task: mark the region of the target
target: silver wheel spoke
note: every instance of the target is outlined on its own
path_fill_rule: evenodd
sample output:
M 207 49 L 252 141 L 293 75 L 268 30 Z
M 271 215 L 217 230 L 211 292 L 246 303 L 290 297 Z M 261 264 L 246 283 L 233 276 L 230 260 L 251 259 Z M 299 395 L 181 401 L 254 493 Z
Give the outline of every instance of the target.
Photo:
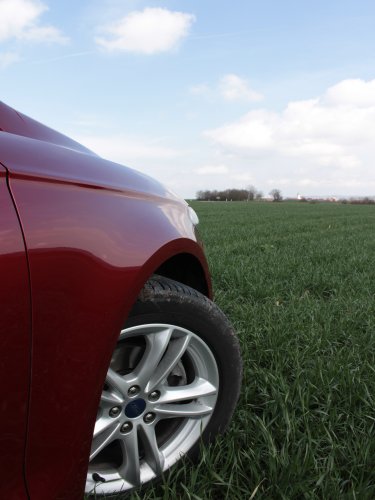
M 137 428 L 135 428 L 127 434 L 123 435 L 121 441 L 120 441 L 123 458 L 122 464 L 118 471 L 120 476 L 126 481 L 135 486 L 140 485 L 140 467 L 139 452 L 138 439 Z
M 94 435 L 93 433 L 94 438 L 98 437 L 99 435 L 108 429 L 113 428 L 113 429 L 117 427 L 119 423 L 112 418 L 100 418 L 100 419 L 96 421 L 96 422 L 94 430 Z
M 115 422 L 104 419 L 100 419 L 95 423 L 94 435 L 90 455 L 90 461 L 106 446 L 116 439 L 118 433 L 119 423 L 115 421 Z
M 123 398 L 113 393 L 111 393 L 107 391 L 103 391 L 101 397 L 100 404 L 102 408 L 106 408 L 120 405 L 124 403 L 124 402 Z
M 142 388 L 145 388 L 156 369 L 160 361 L 168 346 L 172 332 L 172 328 L 166 328 L 156 333 L 146 336 L 146 349 L 143 356 L 134 372 L 134 375 L 131 379 L 127 378 L 128 383 L 135 383 Z
M 201 418 L 202 416 L 209 415 L 213 410 L 213 408 L 207 405 L 202 404 L 195 402 L 185 404 L 167 404 L 158 406 L 154 408 L 155 413 L 162 419 L 167 418 L 183 417 L 192 418 Z
M 125 378 L 120 375 L 114 370 L 110 368 L 109 368 L 107 373 L 106 380 L 107 384 L 118 391 L 122 394 L 127 394 L 128 384 L 125 379 Z
M 196 378 L 191 384 L 183 386 L 169 387 L 164 391 L 158 402 L 159 403 L 170 403 L 187 400 L 199 398 L 200 397 L 212 395 L 217 393 L 217 388 L 212 384 L 206 380 L 202 378 Z
M 168 348 L 163 358 L 157 368 L 155 374 L 153 374 L 150 381 L 147 385 L 146 390 L 150 391 L 159 385 L 163 380 L 167 378 L 174 368 L 178 363 L 185 352 L 188 346 L 190 341 L 191 335 L 188 335 L 173 339 L 169 342 Z
M 159 475 L 163 472 L 164 464 L 164 456 L 160 451 L 158 447 L 155 432 L 154 426 L 150 425 L 144 425 L 141 429 L 142 440 L 145 452 L 145 457 L 146 461 L 151 468 L 155 474 Z

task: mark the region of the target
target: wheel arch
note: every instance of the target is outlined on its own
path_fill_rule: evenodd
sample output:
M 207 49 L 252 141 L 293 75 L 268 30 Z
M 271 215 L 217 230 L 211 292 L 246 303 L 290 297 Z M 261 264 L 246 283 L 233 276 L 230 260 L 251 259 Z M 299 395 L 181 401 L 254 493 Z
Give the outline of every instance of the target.
M 193 255 L 185 252 L 174 255 L 161 264 L 153 273 L 177 281 L 195 289 L 206 296 L 210 296 L 209 284 L 208 284 L 204 270 L 199 260 Z
M 180 282 L 195 289 L 212 300 L 212 288 L 211 279 L 206 259 L 202 248 L 199 243 L 188 238 L 178 238 L 167 243 L 157 250 L 144 264 L 138 273 L 133 287 L 132 304 L 134 304 L 147 281 L 155 274 Z M 131 308 L 126 311 L 129 314 Z

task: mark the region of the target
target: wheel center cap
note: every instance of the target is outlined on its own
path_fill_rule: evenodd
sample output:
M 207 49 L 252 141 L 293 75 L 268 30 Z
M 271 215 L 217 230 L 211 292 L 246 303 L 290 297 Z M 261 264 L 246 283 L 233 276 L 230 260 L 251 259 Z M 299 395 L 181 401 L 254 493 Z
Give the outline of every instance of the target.
M 125 415 L 129 418 L 135 418 L 141 415 L 144 411 L 146 407 L 146 403 L 144 399 L 140 398 L 133 400 L 128 403 L 125 408 Z

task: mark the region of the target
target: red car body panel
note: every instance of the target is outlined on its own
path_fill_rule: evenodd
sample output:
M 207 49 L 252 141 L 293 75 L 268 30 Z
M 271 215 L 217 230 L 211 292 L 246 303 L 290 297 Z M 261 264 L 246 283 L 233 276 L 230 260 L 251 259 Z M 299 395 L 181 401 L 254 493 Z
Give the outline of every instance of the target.
M 1 102 L 0 103 L 0 129 L 9 133 L 26 137 L 66 147 L 90 154 L 95 155 L 94 153 L 80 144 L 66 136 L 17 111 Z
M 82 499 L 96 412 L 108 365 L 120 330 L 144 283 L 165 262 L 177 255 L 185 255 L 201 269 L 209 294 L 210 282 L 206 261 L 188 214 L 187 205 L 169 192 L 159 183 L 131 169 L 103 160 L 67 138 L 24 117 L 25 130 L 13 115 L 16 125 L 7 128 L 6 117 L 14 110 L 0 107 L 0 127 L 6 132 L 0 132 L 0 161 L 9 172 L 9 185 L 22 226 L 26 243 L 30 277 L 32 304 L 32 369 L 25 463 L 25 474 L 30 497 L 39 499 Z M 25 331 L 19 360 L 11 365 L 19 377 L 20 367 L 24 379 L 17 393 L 18 398 L 28 390 L 29 340 L 26 333 L 27 323 L 26 318 L 22 327 Z M 15 251 L 23 261 L 23 271 L 17 280 L 25 282 L 23 306 L 27 319 L 28 278 L 25 253 L 18 221 L 8 215 L 0 230 L 7 224 L 17 228 L 19 241 Z M 23 447 L 17 451 L 23 461 Z M 33 125 L 37 139 L 33 139 Z
M 7 185 L 6 171 L 0 164 L 0 239 L 1 243 L 0 252 L 0 301 L 1 305 L 0 326 L 0 351 L 1 355 L 0 368 L 0 470 L 6 471 L 6 480 L 0 481 L 0 498 L 7 498 L 17 500 L 27 498 L 25 488 L 23 468 L 26 437 L 30 374 L 31 313 L 29 279 L 26 254 L 21 228 L 17 216 Z

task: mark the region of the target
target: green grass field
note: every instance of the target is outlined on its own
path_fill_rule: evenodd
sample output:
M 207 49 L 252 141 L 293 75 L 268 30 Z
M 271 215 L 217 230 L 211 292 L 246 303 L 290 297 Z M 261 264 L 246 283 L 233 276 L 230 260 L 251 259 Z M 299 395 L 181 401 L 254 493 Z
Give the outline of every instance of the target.
M 244 378 L 241 398 L 229 431 L 204 453 L 198 465 L 185 464 L 160 485 L 131 498 L 241 499 L 262 498 L 266 499 L 375 498 L 375 207 L 332 204 L 274 203 L 196 203 L 194 207 L 200 216 L 200 232 L 204 241 L 213 279 L 216 301 L 230 318 L 240 338 L 244 363 Z

